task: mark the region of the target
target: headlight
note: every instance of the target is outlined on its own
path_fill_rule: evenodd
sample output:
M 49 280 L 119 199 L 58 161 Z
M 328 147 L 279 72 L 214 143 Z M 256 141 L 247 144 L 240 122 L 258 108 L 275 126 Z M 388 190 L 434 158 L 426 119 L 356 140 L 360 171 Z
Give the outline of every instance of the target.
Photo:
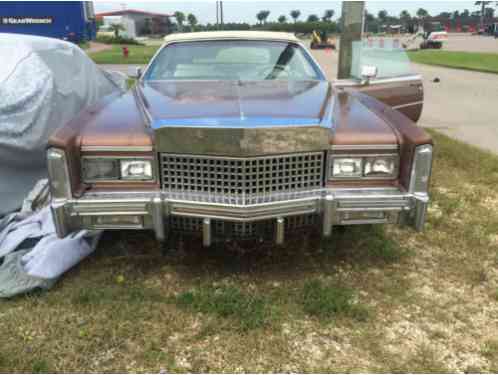
M 331 170 L 330 177 L 340 179 L 360 179 L 365 178 L 372 179 L 379 178 L 377 179 L 396 178 L 399 170 L 399 155 L 390 155 L 362 156 L 347 157 L 331 155 Z
M 140 180 L 152 180 L 152 166 L 151 161 L 147 160 L 131 160 L 133 161 L 125 160 L 121 160 L 121 179 Z
M 83 165 L 83 177 L 84 181 L 88 182 L 102 180 L 118 180 L 120 176 L 119 175 L 119 161 L 115 159 L 104 159 L 100 158 L 96 159 L 90 158 L 85 158 Z
M 374 157 L 369 157 L 365 158 L 364 171 L 364 177 L 395 177 L 397 173 L 398 168 L 397 163 L 398 158 L 393 156 L 378 156 Z
M 87 157 L 83 159 L 83 180 L 86 182 L 111 181 L 126 180 L 137 180 L 144 181 L 153 179 L 153 174 L 152 161 L 147 159 L 103 158 Z
M 333 161 L 332 173 L 333 177 L 340 177 L 344 178 L 349 177 L 361 177 L 362 173 L 362 158 L 334 158 Z

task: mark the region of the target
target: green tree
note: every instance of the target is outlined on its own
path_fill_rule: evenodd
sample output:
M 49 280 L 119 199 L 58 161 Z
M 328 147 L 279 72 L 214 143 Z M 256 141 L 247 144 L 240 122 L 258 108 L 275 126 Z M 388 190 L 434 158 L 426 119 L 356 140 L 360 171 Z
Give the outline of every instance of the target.
M 417 17 L 422 20 L 428 16 L 430 16 L 429 15 L 428 11 L 422 8 L 419 8 L 416 13 Z
M 185 20 L 185 15 L 184 13 L 180 11 L 176 11 L 174 14 L 174 16 L 176 19 L 178 26 L 179 30 L 181 31 L 183 28 L 183 23 Z
M 332 19 L 335 13 L 335 11 L 333 10 L 325 10 L 324 14 L 322 18 L 323 21 L 326 22 L 330 22 Z
M 461 17 L 466 18 L 468 18 L 470 15 L 470 11 L 467 9 L 466 9 L 462 12 Z
M 287 19 L 285 15 L 282 15 L 278 17 L 278 22 L 282 24 L 286 23 L 287 21 Z
M 484 17 L 489 19 L 493 19 L 494 17 L 495 9 L 494 9 L 490 7 L 486 7 L 485 10 Z
M 483 29 L 484 27 L 484 23 L 485 11 L 486 5 L 487 5 L 491 3 L 491 1 L 476 1 L 475 4 L 475 6 L 480 6 L 480 8 L 481 8 L 479 13 L 480 19 L 480 29 Z
M 194 31 L 195 29 L 196 24 L 197 26 L 198 21 L 195 15 L 193 14 L 188 14 L 187 19 L 188 23 L 189 23 L 191 31 Z
M 453 15 L 449 12 L 442 12 L 437 16 L 439 17 L 448 19 L 452 17 L 450 16 Z
M 290 13 L 291 17 L 293 18 L 294 22 L 296 22 L 298 18 L 299 18 L 301 14 L 300 10 L 292 10 Z
M 388 16 L 388 12 L 386 10 L 382 10 L 378 12 L 378 18 L 381 23 L 385 23 L 387 20 Z
M 367 32 L 373 32 L 378 31 L 378 26 L 375 19 L 375 16 L 367 11 L 365 11 L 365 18 L 364 31 Z
M 317 15 L 313 14 L 312 14 L 308 16 L 307 21 L 308 22 L 315 22 L 319 21 L 319 17 Z
M 411 16 L 409 12 L 406 10 L 401 11 L 401 12 L 399 17 L 402 22 L 406 24 L 407 23 L 411 20 Z
M 120 31 L 124 31 L 125 29 L 123 25 L 119 23 L 114 23 L 109 26 L 109 28 L 114 34 L 115 38 L 117 38 L 119 37 L 119 33 Z
M 452 18 L 454 19 L 458 19 L 460 16 L 460 14 L 458 10 L 457 10 L 453 12 Z
M 269 15 L 270 15 L 270 11 L 268 10 L 261 10 L 261 11 L 257 13 L 256 17 L 260 23 L 261 24 L 266 23 L 266 21 Z

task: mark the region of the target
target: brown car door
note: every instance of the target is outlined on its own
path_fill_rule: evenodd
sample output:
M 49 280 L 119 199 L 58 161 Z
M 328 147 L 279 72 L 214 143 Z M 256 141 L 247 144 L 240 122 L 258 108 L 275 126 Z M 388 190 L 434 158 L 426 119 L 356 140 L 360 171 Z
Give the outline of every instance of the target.
M 332 83 L 335 88 L 342 88 L 345 90 L 353 90 L 360 91 L 371 96 L 397 110 L 405 115 L 416 123 L 420 118 L 423 106 L 423 86 L 421 76 L 417 75 L 409 75 L 400 77 L 371 79 L 368 83 L 362 83 L 358 80 L 350 79 L 338 80 Z

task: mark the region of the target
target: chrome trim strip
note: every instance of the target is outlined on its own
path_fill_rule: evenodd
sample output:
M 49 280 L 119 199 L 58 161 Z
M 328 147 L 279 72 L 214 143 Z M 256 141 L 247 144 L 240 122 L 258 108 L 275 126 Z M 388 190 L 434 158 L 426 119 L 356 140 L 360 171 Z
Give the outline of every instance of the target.
M 211 246 L 212 242 L 212 230 L 211 219 L 208 218 L 204 218 L 202 223 L 202 227 L 203 247 L 207 247 Z
M 332 230 L 334 217 L 334 213 L 335 203 L 333 195 L 327 195 L 326 197 L 325 195 L 324 206 L 324 210 L 322 228 L 322 235 L 325 237 L 330 237 L 332 234 Z
M 395 151 L 399 150 L 399 145 L 397 144 L 370 144 L 366 145 L 333 145 L 331 146 L 331 150 L 336 151 L 343 151 L 370 150 L 374 151 L 381 150 L 388 150 Z
M 416 105 L 423 105 L 423 101 L 417 101 L 413 102 L 400 105 L 394 106 L 391 108 L 395 109 L 399 109 Z
M 421 75 L 415 74 L 417 75 L 409 75 L 397 77 L 387 78 L 382 78 L 370 80 L 368 84 L 362 84 L 361 80 L 353 78 L 341 79 L 337 79 L 332 81 L 332 85 L 336 88 L 349 87 L 360 87 L 373 86 L 383 84 L 398 83 L 402 82 L 421 81 L 422 79 Z
M 284 244 L 285 232 L 285 219 L 281 217 L 278 217 L 276 221 L 275 230 L 275 243 L 278 245 L 282 245 Z
M 82 146 L 81 149 L 82 152 L 152 152 L 154 147 L 150 146 Z

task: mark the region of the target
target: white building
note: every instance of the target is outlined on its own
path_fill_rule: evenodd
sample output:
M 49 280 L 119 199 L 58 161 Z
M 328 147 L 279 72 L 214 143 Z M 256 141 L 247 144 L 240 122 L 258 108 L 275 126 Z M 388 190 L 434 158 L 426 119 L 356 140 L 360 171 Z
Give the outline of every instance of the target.
M 118 23 L 124 27 L 124 31 L 119 34 L 131 38 L 149 35 L 165 35 L 171 32 L 171 26 L 170 17 L 174 17 L 174 15 L 162 14 L 129 9 L 130 10 L 125 10 L 100 13 L 96 15 L 96 19 L 102 19 L 104 26 L 107 26 Z

